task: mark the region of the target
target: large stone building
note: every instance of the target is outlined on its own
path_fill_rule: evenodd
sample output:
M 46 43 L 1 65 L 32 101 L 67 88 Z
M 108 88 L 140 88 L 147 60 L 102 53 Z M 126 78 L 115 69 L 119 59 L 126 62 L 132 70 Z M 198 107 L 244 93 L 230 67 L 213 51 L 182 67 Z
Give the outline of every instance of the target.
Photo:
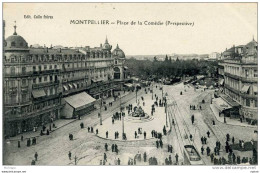
M 125 81 L 125 69 L 124 64 L 125 56 L 123 51 L 118 47 L 111 53 L 112 46 L 106 40 L 103 46 L 92 48 L 88 47 L 74 48 L 59 48 L 47 47 L 37 48 L 29 47 L 25 39 L 17 34 L 16 29 L 14 25 L 15 30 L 13 34 L 4 40 L 3 78 L 4 124 L 4 132 L 5 136 L 13 136 L 20 133 L 31 130 L 35 127 L 62 117 L 61 113 L 65 103 L 64 98 L 75 95 L 79 98 L 82 92 L 86 92 L 96 99 L 112 96 L 115 89 Z M 66 100 L 78 100 L 76 98 Z M 86 110 L 81 112 L 86 113 Z
M 239 111 L 238 116 L 243 118 L 249 122 L 251 122 L 258 119 L 257 113 L 258 99 L 257 95 L 258 95 L 258 50 L 258 44 L 254 39 L 246 45 L 234 46 L 222 53 L 221 57 L 221 61 L 219 61 L 218 65 L 218 69 L 220 90 L 223 95 L 222 96 L 228 103 L 234 101 L 239 104 Z

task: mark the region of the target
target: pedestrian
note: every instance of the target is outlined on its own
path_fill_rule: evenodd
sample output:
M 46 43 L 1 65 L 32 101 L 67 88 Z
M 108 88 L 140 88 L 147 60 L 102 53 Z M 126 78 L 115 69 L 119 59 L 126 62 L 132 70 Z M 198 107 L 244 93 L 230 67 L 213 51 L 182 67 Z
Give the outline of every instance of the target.
M 88 132 L 90 132 L 90 127 L 88 127 Z
M 207 156 L 211 155 L 210 154 L 210 148 L 208 147 L 206 148 L 207 152 Z
M 232 136 L 232 142 L 234 145 L 235 140 L 234 136 L 233 138 Z
M 190 141 L 192 141 L 192 134 L 190 134 Z
M 96 134 L 98 134 L 98 129 L 96 129 Z
M 178 157 L 179 157 L 177 153 L 176 154 L 175 156 L 176 160 L 176 165 L 178 162 Z
M 68 156 L 70 161 L 71 159 L 72 154 L 71 153 L 70 150 Z
M 211 162 L 213 162 L 214 158 L 214 154 L 212 153 L 211 152 L 210 159 L 211 157 Z
M 204 144 L 207 144 L 207 139 L 208 138 L 204 137 Z
M 47 129 L 46 135 L 49 135 L 49 130 Z
M 91 127 L 91 133 L 93 133 L 93 127 Z
M 37 151 L 34 156 L 35 157 L 35 161 L 37 161 L 38 155 Z
M 175 125 L 174 119 L 172 119 L 172 125 Z
M 118 157 L 118 161 L 117 162 L 119 166 L 120 164 L 120 159 Z
M 112 148 L 111 146 L 112 149 L 112 152 L 114 152 L 114 144 L 112 144 Z
M 108 145 L 109 144 L 105 143 L 105 150 L 108 151 Z
M 192 115 L 191 118 L 192 124 L 194 124 L 194 115 Z
M 35 160 L 32 160 L 31 165 L 35 165 Z
M 159 143 L 160 143 L 161 148 L 163 148 L 163 143 L 161 139 L 160 139 Z
M 108 131 L 106 131 L 106 138 L 108 138 Z
M 104 161 L 107 161 L 107 157 L 105 152 L 104 155 Z
M 23 135 L 21 135 L 21 141 L 23 141 Z
M 210 136 L 210 132 L 208 130 L 207 133 L 208 139 Z
M 226 123 L 226 117 L 224 117 L 224 123 Z
M 204 144 L 204 139 L 202 135 L 201 139 L 201 143 Z
M 144 139 L 146 139 L 146 132 L 144 130 Z
M 217 147 L 215 147 L 214 150 L 214 154 L 217 155 Z
M 157 139 L 156 143 L 156 147 L 159 148 L 159 141 Z
M 18 148 L 20 148 L 20 141 L 18 141 Z
M 145 151 L 143 155 L 144 162 L 148 161 L 147 160 L 147 155 Z
M 137 137 L 137 132 L 135 130 L 135 140 Z
M 203 156 L 204 150 L 203 145 L 201 148 L 201 153 Z
M 215 125 L 215 121 L 213 119 L 212 124 Z

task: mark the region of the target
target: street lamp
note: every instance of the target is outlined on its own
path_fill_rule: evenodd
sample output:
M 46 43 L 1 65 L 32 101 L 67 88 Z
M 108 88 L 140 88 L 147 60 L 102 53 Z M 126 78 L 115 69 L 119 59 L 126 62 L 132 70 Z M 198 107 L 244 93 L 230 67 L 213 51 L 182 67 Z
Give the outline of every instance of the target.
M 122 112 L 121 99 L 121 95 L 119 92 L 119 94 L 120 98 L 119 96 L 120 100 L 120 113 L 122 117 L 122 141 L 124 138 L 123 139 L 124 134 L 124 115 L 123 117 Z
M 166 127 L 168 127 L 167 114 L 167 101 L 165 99 L 165 107 L 166 119 Z
M 101 111 L 103 99 L 103 97 L 101 97 L 100 108 L 100 113 L 99 111 L 100 115 L 100 125 L 102 125 L 102 116 Z
M 137 85 L 135 89 L 136 91 L 136 104 L 137 102 Z

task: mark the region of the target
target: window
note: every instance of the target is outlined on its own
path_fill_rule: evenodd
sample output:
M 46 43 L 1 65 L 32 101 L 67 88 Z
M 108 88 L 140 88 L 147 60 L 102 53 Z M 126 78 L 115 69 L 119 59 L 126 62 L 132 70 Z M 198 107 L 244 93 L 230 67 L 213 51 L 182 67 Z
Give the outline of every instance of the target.
M 53 88 L 50 88 L 50 95 L 53 95 Z
M 57 69 L 57 65 L 54 65 L 54 69 Z
M 44 81 L 47 81 L 47 76 L 45 76 L 44 79 Z
M 47 65 L 44 65 L 44 70 L 48 69 L 47 68 Z
M 22 95 L 22 102 L 24 102 L 28 99 L 26 99 L 26 94 L 22 94 L 21 97 Z
M 52 69 L 52 65 L 50 65 L 49 69 Z
M 50 81 L 53 81 L 53 77 L 51 75 L 50 77 Z
M 26 72 L 26 67 L 22 67 L 22 74 L 25 74 Z
M 42 82 L 42 77 L 39 77 L 39 82 Z
M 249 71 L 247 70 L 245 70 L 245 76 L 248 77 L 249 75 Z
M 41 70 L 41 65 L 38 66 L 39 70 L 40 72 Z
M 12 47 L 16 45 L 15 42 L 11 42 L 11 45 Z
M 255 100 L 255 107 L 258 107 L 258 100 Z
M 15 74 L 15 67 L 11 67 L 11 74 Z
M 254 77 L 258 77 L 258 71 L 256 70 L 254 70 Z
M 23 78 L 22 83 L 23 86 L 26 85 L 26 79 L 24 79 Z
M 36 66 L 33 66 L 33 72 L 37 71 L 36 70 Z
M 34 85 L 36 82 L 36 78 L 34 78 L 33 81 Z
M 250 107 L 250 100 L 248 99 L 246 99 L 246 106 Z

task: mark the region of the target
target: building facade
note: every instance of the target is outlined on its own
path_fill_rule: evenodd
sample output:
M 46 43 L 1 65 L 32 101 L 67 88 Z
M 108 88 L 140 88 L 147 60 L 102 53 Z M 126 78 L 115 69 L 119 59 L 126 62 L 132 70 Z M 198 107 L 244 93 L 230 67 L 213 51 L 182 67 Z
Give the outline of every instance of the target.
M 76 94 L 85 91 L 93 97 L 97 99 L 113 96 L 113 92 L 118 84 L 124 81 L 124 75 L 120 69 L 120 78 L 115 81 L 114 78 L 115 75 L 114 66 L 120 68 L 124 67 L 124 52 L 120 49 L 121 53 L 117 55 L 118 47 L 114 50 L 114 55 L 111 51 L 112 47 L 106 38 L 104 46 L 92 48 L 88 46 L 79 48 L 57 48 L 49 47 L 37 48 L 29 47 L 25 39 L 16 33 L 16 26 L 14 26 L 15 32 L 4 41 L 3 79 L 4 123 L 4 132 L 5 136 L 14 136 L 20 133 L 32 130 L 34 127 L 38 127 L 44 124 L 62 117 L 61 112 L 64 106 L 61 102 L 62 98 Z M 121 65 L 114 64 L 116 59 L 120 59 Z
M 240 116 L 250 122 L 258 119 L 257 113 L 258 99 L 258 58 L 257 60 L 258 54 L 258 44 L 254 39 L 246 45 L 234 46 L 222 53 L 221 60 L 218 64 L 218 69 L 220 90 L 227 96 L 240 105 L 239 116 Z

